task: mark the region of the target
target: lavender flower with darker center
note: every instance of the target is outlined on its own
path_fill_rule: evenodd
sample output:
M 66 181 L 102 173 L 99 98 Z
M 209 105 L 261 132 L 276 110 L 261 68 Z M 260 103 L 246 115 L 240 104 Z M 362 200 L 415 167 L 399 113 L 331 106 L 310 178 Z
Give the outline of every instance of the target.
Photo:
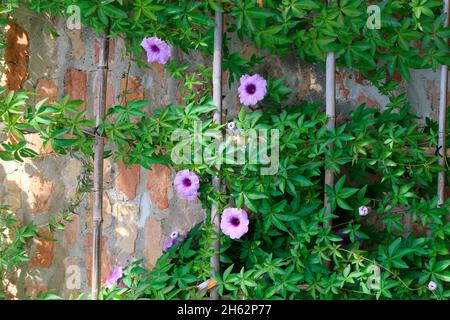
M 222 212 L 221 224 L 220 226 L 223 233 L 227 235 L 232 239 L 238 239 L 246 233 L 248 232 L 249 219 L 247 213 L 243 209 L 233 208 L 227 208 Z
M 185 237 L 185 234 L 180 234 L 176 231 L 175 231 L 173 232 L 172 232 L 169 238 L 164 242 L 163 246 L 163 250 L 164 252 L 168 250 L 174 245 L 183 241 L 184 241 Z
M 361 216 L 365 216 L 368 215 L 369 211 L 369 208 L 366 206 L 360 206 L 358 210 L 359 211 L 359 215 Z
M 147 55 L 147 59 L 149 63 L 156 62 L 162 64 L 166 64 L 171 55 L 170 47 L 166 42 L 156 37 L 149 38 L 144 38 L 140 45 L 145 49 Z
M 110 287 L 117 283 L 117 282 L 123 275 L 123 271 L 122 267 L 118 266 L 120 267 L 115 267 L 108 276 L 105 282 L 106 287 Z
M 174 182 L 175 187 L 179 195 L 184 198 L 188 200 L 194 200 L 198 197 L 199 182 L 199 178 L 195 173 L 190 171 L 186 169 L 187 170 L 182 170 L 177 173 Z
M 431 291 L 435 291 L 437 289 L 437 285 L 434 281 L 430 281 L 428 285 L 428 289 Z
M 234 122 L 230 122 L 227 124 L 227 128 L 232 131 L 235 130 L 236 126 Z
M 267 92 L 267 87 L 266 89 L 267 84 L 265 79 L 261 75 L 257 74 L 250 76 L 246 74 L 240 78 L 240 85 L 238 89 L 240 101 L 242 104 L 248 106 L 255 105 L 264 98 Z

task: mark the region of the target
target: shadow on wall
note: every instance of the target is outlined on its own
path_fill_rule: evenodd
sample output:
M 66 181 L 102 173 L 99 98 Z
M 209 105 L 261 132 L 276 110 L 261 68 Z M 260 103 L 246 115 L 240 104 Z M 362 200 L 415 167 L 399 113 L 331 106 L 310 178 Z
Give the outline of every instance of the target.
M 50 159 L 34 160 L 35 161 L 25 160 L 25 163 L 9 162 L 0 161 L 0 203 L 10 206 L 11 210 L 15 213 L 17 220 L 24 224 L 31 222 L 39 227 L 38 233 L 47 237 L 52 237 L 47 229 L 48 217 L 58 215 L 65 207 L 67 202 L 64 196 L 65 186 L 56 178 L 62 175 L 54 159 Z M 65 269 L 61 259 L 54 259 L 55 255 L 65 256 L 65 249 L 61 242 L 64 234 L 58 231 L 55 235 L 57 243 L 40 238 L 34 239 L 29 248 L 29 261 L 22 267 L 20 272 L 14 272 L 10 274 L 8 289 L 11 298 L 19 298 L 34 297 L 40 291 L 46 291 L 50 288 L 58 288 L 64 277 Z

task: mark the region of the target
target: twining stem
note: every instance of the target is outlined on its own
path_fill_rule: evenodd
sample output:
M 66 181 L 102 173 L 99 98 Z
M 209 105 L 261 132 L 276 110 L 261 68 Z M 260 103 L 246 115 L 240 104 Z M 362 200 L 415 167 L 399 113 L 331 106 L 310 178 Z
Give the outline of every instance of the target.
M 95 135 L 94 158 L 94 177 L 93 200 L 93 235 L 92 258 L 92 293 L 91 300 L 97 300 L 99 291 L 100 283 L 101 265 L 100 261 L 101 243 L 101 230 L 103 205 L 103 169 L 104 147 L 104 138 L 99 135 Z M 98 94 L 98 103 L 96 107 L 96 126 L 99 127 L 104 118 L 106 107 L 107 75 L 108 75 L 109 36 L 109 29 L 106 29 L 101 40 L 100 49 L 98 71 L 98 83 L 100 83 Z

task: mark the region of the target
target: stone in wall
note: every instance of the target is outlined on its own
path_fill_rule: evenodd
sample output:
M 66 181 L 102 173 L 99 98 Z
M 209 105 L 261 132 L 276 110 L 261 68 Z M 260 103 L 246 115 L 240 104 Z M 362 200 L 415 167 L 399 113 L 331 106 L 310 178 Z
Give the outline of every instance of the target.
M 78 179 L 82 171 L 82 167 L 80 161 L 74 158 L 70 158 L 65 161 L 64 166 L 61 171 L 61 179 L 66 187 L 65 190 L 66 194 L 66 198 L 72 197 L 76 191 L 76 188 L 78 183 Z
M 28 192 L 29 198 L 29 204 L 31 209 L 31 213 L 35 215 L 44 213 L 50 208 L 51 198 L 53 191 L 54 186 L 54 182 L 50 180 L 45 179 L 43 172 L 39 172 L 34 174 L 30 177 L 30 183 Z
M 82 32 L 81 31 L 83 30 L 79 29 L 75 29 L 73 30 L 67 30 L 66 33 L 70 39 L 71 47 L 70 51 L 68 52 L 69 58 L 72 58 L 78 60 L 82 58 L 85 54 L 85 48 L 83 40 L 81 36 Z
M 161 222 L 152 217 L 146 219 L 144 230 L 145 244 L 145 250 L 144 255 L 146 259 L 149 268 L 153 268 L 155 265 L 157 260 L 162 254 L 162 247 L 161 243 L 162 233 Z
M 33 299 L 40 293 L 44 293 L 48 291 L 48 287 L 47 285 L 41 277 L 31 276 L 27 276 L 25 280 L 25 288 L 26 288 L 25 292 L 26 296 L 31 298 Z
M 129 204 L 116 203 L 113 208 L 113 215 L 115 219 L 115 246 L 119 248 L 124 252 L 130 254 L 135 253 L 135 244 L 137 236 L 137 227 L 136 222 L 139 217 L 139 207 L 136 205 L 128 203 Z

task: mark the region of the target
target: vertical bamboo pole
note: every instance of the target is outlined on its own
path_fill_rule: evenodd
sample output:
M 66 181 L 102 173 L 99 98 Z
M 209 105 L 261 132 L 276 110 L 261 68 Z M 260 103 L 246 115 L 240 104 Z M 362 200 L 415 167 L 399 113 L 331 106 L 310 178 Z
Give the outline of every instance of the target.
M 215 14 L 214 48 L 213 59 L 213 73 L 212 77 L 213 93 L 213 102 L 216 107 L 216 110 L 213 116 L 213 121 L 218 124 L 222 124 L 222 54 L 223 20 L 223 15 L 221 11 L 216 11 Z M 211 209 L 211 223 L 214 227 L 213 252 L 210 263 L 211 269 L 211 278 L 214 278 L 214 273 L 220 271 L 220 216 L 216 206 L 214 204 Z M 220 181 L 218 177 L 214 177 L 212 183 L 213 181 L 214 192 L 220 192 Z M 211 291 L 210 298 L 214 300 L 219 300 L 217 289 L 215 286 Z
M 100 261 L 101 243 L 101 230 L 103 205 L 103 166 L 104 144 L 103 137 L 97 133 L 95 137 L 94 156 L 94 177 L 93 200 L 93 235 L 92 258 L 92 284 L 91 300 L 97 300 L 99 291 L 100 283 L 101 265 Z M 97 78 L 100 85 L 97 89 L 98 98 L 98 102 L 96 106 L 96 128 L 100 125 L 104 117 L 106 106 L 107 77 L 108 69 L 109 42 L 108 35 L 108 28 L 103 35 L 101 40 L 100 47 Z
M 335 128 L 335 56 L 334 52 L 329 52 L 326 56 L 326 113 L 328 117 L 327 130 L 329 131 Z M 334 185 L 334 173 L 330 170 L 325 170 L 325 186 L 324 201 L 326 210 L 325 215 L 331 214 L 331 206 L 329 202 L 329 196 L 327 191 L 326 186 L 333 187 Z M 325 227 L 331 226 L 331 219 L 326 220 Z M 333 148 L 333 144 L 329 144 L 329 149 Z
M 447 65 L 441 65 L 440 72 L 441 70 L 440 89 L 439 118 L 439 125 L 438 148 L 439 157 L 438 161 L 440 166 L 445 167 L 446 165 L 446 117 L 447 101 L 448 69 Z M 440 205 L 444 203 L 445 199 L 445 180 L 446 172 L 438 172 L 438 187 L 437 185 L 438 192 L 438 204 Z M 449 0 L 444 0 L 444 5 L 443 12 L 447 14 L 444 24 L 446 28 L 449 24 Z

